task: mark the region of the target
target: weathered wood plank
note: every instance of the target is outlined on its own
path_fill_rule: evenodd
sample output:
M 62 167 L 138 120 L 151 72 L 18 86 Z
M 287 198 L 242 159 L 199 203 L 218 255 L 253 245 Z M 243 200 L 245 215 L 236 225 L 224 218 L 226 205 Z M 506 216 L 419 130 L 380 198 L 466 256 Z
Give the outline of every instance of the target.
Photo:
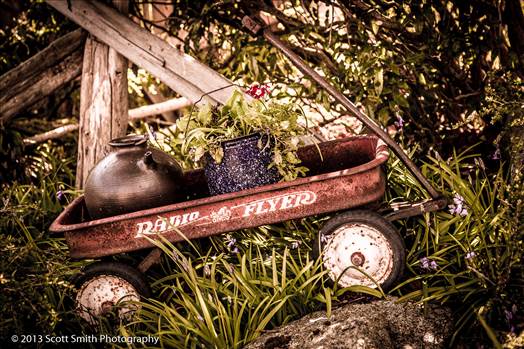
M 67 0 L 47 0 L 48 4 L 87 30 L 101 41 L 107 44 L 139 66 L 147 70 L 175 91 L 193 102 L 199 101 L 203 94 L 220 88 L 224 88 L 203 98 L 211 102 L 225 103 L 230 96 L 235 87 L 231 86 L 232 82 L 205 65 L 191 57 L 179 51 L 158 37 L 133 22 L 113 9 L 97 1 L 71 0 L 71 10 L 68 9 Z
M 17 85 L 22 80 L 26 80 L 42 71 L 54 66 L 66 57 L 83 45 L 87 33 L 80 28 L 61 37 L 54 41 L 47 47 L 13 69 L 0 76 L 0 92 L 5 93 L 17 94 L 13 90 L 13 86 Z
M 183 97 L 181 98 L 175 98 L 167 100 L 163 102 L 139 107 L 129 110 L 128 117 L 130 122 L 140 120 L 152 116 L 168 112 L 175 111 L 188 106 L 192 103 Z M 24 139 L 23 142 L 27 145 L 35 145 L 44 142 L 48 140 L 60 138 L 69 133 L 77 131 L 79 127 L 78 124 L 69 124 L 51 130 L 44 133 L 38 134 Z
M 127 73 L 127 60 L 113 49 L 90 35 L 87 39 L 85 44 L 80 97 L 80 112 L 76 180 L 76 188 L 83 188 L 91 170 L 110 150 L 109 141 L 115 138 L 124 136 L 127 130 L 128 108 Z M 115 3 L 120 11 L 127 13 L 127 2 L 120 1 Z
M 82 63 L 82 47 L 86 34 L 79 29 L 56 40 L 45 49 L 0 77 L 0 124 L 4 124 L 17 114 L 23 111 L 39 100 L 49 95 L 73 79 L 80 75 Z

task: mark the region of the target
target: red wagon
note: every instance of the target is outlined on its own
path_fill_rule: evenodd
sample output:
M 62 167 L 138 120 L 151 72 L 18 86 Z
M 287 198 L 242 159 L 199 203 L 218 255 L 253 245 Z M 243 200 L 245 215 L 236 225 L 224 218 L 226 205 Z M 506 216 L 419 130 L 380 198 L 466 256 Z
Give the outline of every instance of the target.
M 184 181 L 194 197 L 189 201 L 96 220 L 89 219 L 83 196 L 73 201 L 51 225 L 50 232 L 64 233 L 72 258 L 97 258 L 120 253 L 153 248 L 152 239 L 164 238 L 172 242 L 205 237 L 241 229 L 333 212 L 338 213 L 324 224 L 314 245 L 331 277 L 342 286 L 360 285 L 389 288 L 403 271 L 405 252 L 403 241 L 390 221 L 444 208 L 448 202 L 431 185 L 400 147 L 379 127 L 352 104 L 349 100 L 309 67 L 269 30 L 265 28 L 262 35 L 280 50 L 305 74 L 318 83 L 376 134 L 376 136 L 358 136 L 319 144 L 320 155 L 316 145 L 299 149 L 299 158 L 310 171 L 308 177 L 227 194 L 210 197 L 202 170 L 186 172 Z M 77 280 L 80 288 L 76 299 L 83 317 L 90 321 L 96 316 L 104 313 L 121 300 L 139 300 L 141 296 L 149 296 L 150 291 L 143 273 L 160 257 L 160 249 L 154 249 L 136 268 L 115 262 L 97 262 L 87 267 Z M 432 198 L 423 202 L 408 204 L 383 216 L 374 211 L 385 192 L 386 181 L 383 166 L 388 159 L 388 148 L 396 154 Z M 246 16 L 244 24 L 255 33 L 259 33 L 262 27 Z M 122 317 L 128 309 L 120 308 Z
M 357 284 L 373 287 L 380 285 L 384 288 L 390 287 L 401 273 L 404 265 L 404 246 L 401 238 L 389 220 L 441 208 L 445 204 L 444 200 L 430 201 L 398 211 L 384 217 L 372 211 L 384 195 L 386 183 L 383 166 L 389 157 L 387 145 L 375 136 L 357 136 L 318 144 L 320 151 L 313 145 L 300 149 L 299 154 L 303 164 L 310 169 L 310 176 L 289 182 L 283 182 L 232 193 L 209 197 L 202 169 L 185 173 L 185 182 L 195 199 L 166 206 L 95 220 L 90 219 L 82 196 L 74 200 L 51 225 L 50 232 L 63 233 L 73 258 L 95 258 L 156 247 L 149 239 L 157 239 L 159 235 L 172 242 L 205 237 L 231 231 L 327 213 L 344 211 L 327 222 L 319 233 L 317 247 L 332 278 L 344 286 Z M 122 298 L 138 300 L 140 295 L 150 295 L 143 274 L 159 256 L 159 250 L 154 250 L 136 269 L 129 266 L 113 262 L 97 262 L 86 269 L 81 277 L 81 287 L 77 298 L 78 304 L 92 314 L 99 314 Z

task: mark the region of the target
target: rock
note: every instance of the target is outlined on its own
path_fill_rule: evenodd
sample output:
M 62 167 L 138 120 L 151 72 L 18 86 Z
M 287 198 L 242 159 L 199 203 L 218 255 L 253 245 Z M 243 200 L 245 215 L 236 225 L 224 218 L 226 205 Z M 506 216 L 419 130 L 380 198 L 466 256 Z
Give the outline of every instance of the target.
M 244 348 L 249 349 L 314 349 L 349 348 L 353 349 L 384 348 L 400 348 L 404 349 L 429 348 L 444 348 L 447 340 L 450 336 L 453 329 L 451 313 L 450 309 L 433 306 L 428 306 L 426 316 L 422 307 L 413 303 L 395 303 L 394 297 L 365 304 L 347 304 L 333 310 L 330 318 L 326 318 L 326 313 L 322 311 L 310 314 L 303 318 L 264 334 Z

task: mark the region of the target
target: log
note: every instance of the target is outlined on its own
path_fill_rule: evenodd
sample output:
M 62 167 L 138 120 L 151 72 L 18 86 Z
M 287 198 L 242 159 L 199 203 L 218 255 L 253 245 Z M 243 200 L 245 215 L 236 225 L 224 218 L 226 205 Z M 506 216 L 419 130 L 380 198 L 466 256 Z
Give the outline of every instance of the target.
M 45 141 L 60 138 L 64 135 L 71 132 L 78 130 L 78 124 L 67 124 L 69 125 L 62 126 L 41 134 L 36 135 L 25 139 L 23 141 L 25 145 L 33 145 L 45 142 Z
M 191 102 L 182 97 L 183 98 L 174 98 L 161 103 L 143 106 L 129 110 L 129 121 L 136 121 L 155 115 L 180 109 L 191 105 Z M 53 129 L 42 134 L 38 134 L 24 139 L 23 141 L 25 145 L 35 145 L 44 142 L 48 140 L 60 138 L 66 134 L 77 131 L 78 129 L 78 124 L 70 124 Z
M 89 172 L 99 161 L 107 155 L 110 150 L 108 145 L 109 141 L 115 138 L 124 136 L 127 130 L 128 108 L 127 73 L 127 60 L 113 49 L 90 35 L 85 43 L 80 94 L 80 112 L 76 180 L 76 187 L 80 189 L 84 188 Z M 121 11 L 127 13 L 128 1 L 112 1 Z
M 23 111 L 43 98 L 51 94 L 62 86 L 80 75 L 82 63 L 82 53 L 81 49 L 86 35 L 82 30 L 78 29 L 56 40 L 45 49 L 0 77 L 0 126 L 2 126 L 17 114 Z
M 135 64 L 145 69 L 175 91 L 195 103 L 202 98 L 212 103 L 225 103 L 235 88 L 232 82 L 210 68 L 191 57 L 179 51 L 160 38 L 139 26 L 129 19 L 99 1 L 65 0 L 46 0 L 47 4 L 59 11 L 95 36 L 101 41 L 112 47 Z M 204 97 L 203 95 L 217 89 L 221 89 Z
M 181 109 L 188 106 L 192 105 L 191 101 L 183 97 L 181 98 L 175 98 L 167 100 L 166 101 L 150 105 L 140 107 L 130 110 L 129 114 L 130 118 L 135 119 L 143 118 L 148 116 L 161 114 Z

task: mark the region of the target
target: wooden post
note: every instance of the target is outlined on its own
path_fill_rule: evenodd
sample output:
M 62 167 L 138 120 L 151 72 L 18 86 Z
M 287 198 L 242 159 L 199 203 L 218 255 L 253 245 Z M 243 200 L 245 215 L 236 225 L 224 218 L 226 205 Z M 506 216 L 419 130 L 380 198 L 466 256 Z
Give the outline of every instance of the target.
M 128 108 L 127 73 L 127 60 L 112 48 L 100 42 L 94 36 L 89 36 L 85 44 L 80 97 L 80 110 L 76 188 L 83 189 L 90 170 L 109 152 L 108 142 L 114 138 L 124 136 L 127 130 Z M 127 13 L 128 9 L 127 1 L 114 1 L 113 2 L 120 12 Z
M 176 49 L 160 38 L 141 27 L 126 17 L 99 1 L 71 0 L 46 0 L 47 4 L 75 22 L 95 36 L 101 41 L 109 45 L 138 66 L 145 69 L 179 94 L 195 103 L 202 100 L 212 103 L 225 103 L 236 88 L 230 81 L 209 67 Z M 250 100 L 250 96 L 246 94 L 245 99 Z

